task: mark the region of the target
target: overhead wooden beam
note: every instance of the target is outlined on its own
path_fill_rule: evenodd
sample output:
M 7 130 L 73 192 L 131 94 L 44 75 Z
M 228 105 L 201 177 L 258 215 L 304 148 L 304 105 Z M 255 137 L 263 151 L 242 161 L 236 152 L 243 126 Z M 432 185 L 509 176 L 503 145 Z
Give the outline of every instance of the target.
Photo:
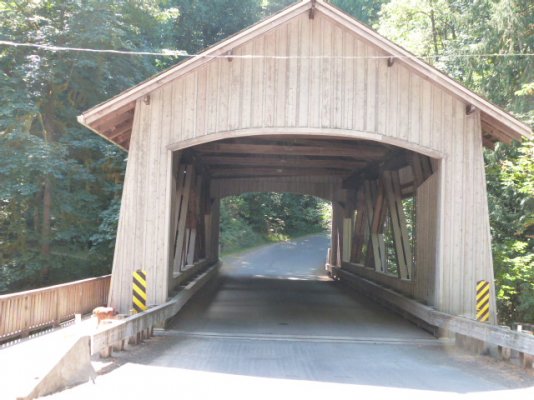
M 353 174 L 345 179 L 342 184 L 342 188 L 345 189 L 357 188 L 366 180 L 376 180 L 384 171 L 393 171 L 398 170 L 410 164 L 410 153 L 402 150 L 398 151 L 398 150 L 392 153 L 379 163 L 371 163 L 363 170 L 354 172 Z
M 295 168 L 279 168 L 257 167 L 246 168 L 232 167 L 221 167 L 211 170 L 210 174 L 214 178 L 225 178 L 239 176 L 248 176 L 246 177 L 262 176 L 327 176 L 331 175 L 346 176 L 349 172 L 341 170 L 321 168 L 309 168 L 305 169 Z
M 513 139 L 506 135 L 501 128 L 499 128 L 495 122 L 485 118 L 481 118 L 481 126 L 482 134 L 489 135 L 497 140 L 510 145 Z
M 127 125 L 132 126 L 133 122 L 134 115 L 133 111 L 131 111 L 121 115 L 118 119 L 111 121 L 104 125 L 102 125 L 97 129 L 101 130 L 103 134 L 108 136 L 110 133 Z
M 124 145 L 125 143 L 129 143 L 131 134 L 131 131 L 129 130 L 119 135 L 121 136 L 118 136 L 113 139 L 116 143 L 120 145 Z
M 225 156 L 219 156 L 205 155 L 198 159 L 206 166 L 219 165 L 246 166 L 264 166 L 283 167 L 306 168 L 320 167 L 329 168 L 338 168 L 352 170 L 366 166 L 366 161 L 348 160 L 341 160 L 336 158 L 322 159 L 297 158 L 273 157 L 247 157 Z
M 107 131 L 104 132 L 104 136 L 105 135 L 112 140 L 117 137 L 132 130 L 133 120 L 127 120 L 120 124 Z
M 291 146 L 301 146 L 326 147 L 345 150 L 350 148 L 351 149 L 359 150 L 363 148 L 373 151 L 373 150 L 386 152 L 392 150 L 391 146 L 384 144 L 376 144 L 368 141 L 352 140 L 345 138 L 330 138 L 326 136 L 314 137 L 307 137 L 300 135 L 270 135 L 266 136 L 259 136 L 240 138 L 234 138 L 222 141 L 219 143 L 253 144 Z
M 129 118 L 134 113 L 136 101 L 131 102 L 126 104 L 120 108 L 115 111 L 105 115 L 100 118 L 87 118 L 85 122 L 90 125 L 95 129 L 99 129 L 110 124 L 120 120 Z
M 356 159 L 370 160 L 368 159 L 379 160 L 385 156 L 386 150 L 376 147 L 365 147 L 365 146 L 350 148 L 346 148 L 342 147 L 338 148 L 325 147 L 303 146 L 275 145 L 237 144 L 225 143 L 212 143 L 199 146 L 195 149 L 200 153 L 218 153 L 222 154 L 227 153 L 232 154 L 247 153 L 245 154 L 293 155 L 316 156 L 350 157 Z

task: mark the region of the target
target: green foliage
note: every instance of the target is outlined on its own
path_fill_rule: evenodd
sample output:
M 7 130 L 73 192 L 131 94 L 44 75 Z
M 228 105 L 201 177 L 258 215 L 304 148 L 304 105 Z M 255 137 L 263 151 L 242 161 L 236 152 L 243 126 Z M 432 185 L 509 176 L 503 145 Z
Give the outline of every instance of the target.
M 356 18 L 360 21 L 368 24 L 372 24 L 376 22 L 378 18 L 378 14 L 381 8 L 382 4 L 386 3 L 386 0 L 332 0 L 330 3 Z M 265 0 L 263 3 L 263 14 L 266 16 L 273 14 L 289 6 L 298 2 L 300 0 Z
M 110 270 L 114 234 L 110 223 L 116 216 L 124 168 L 124 153 L 81 127 L 74 118 L 82 111 L 157 72 L 150 58 L 114 57 L 109 55 L 69 52 L 52 52 L 21 47 L 0 47 L 0 83 L 2 90 L 0 101 L 0 230 L 0 291 L 25 289 L 104 273 Z M 111 3 L 91 0 L 82 2 L 22 1 L 0 1 L 0 38 L 14 41 L 90 48 L 139 50 L 158 48 L 160 27 L 166 23 L 155 2 L 139 2 L 119 1 Z
M 522 145 L 504 146 L 498 146 L 495 152 L 486 152 L 485 156 L 487 167 L 488 195 L 491 223 L 495 272 L 498 289 L 499 313 L 502 320 L 508 322 L 516 321 L 529 322 L 534 321 L 534 245 L 534 142 L 528 141 Z
M 221 203 L 221 245 L 224 252 L 232 251 L 264 242 L 283 240 L 305 234 L 323 231 L 328 227 L 330 204 L 313 196 L 299 195 L 288 193 L 247 193 L 242 195 L 224 198 Z
M 333 0 L 332 4 L 336 6 L 345 12 L 353 16 L 360 21 L 365 23 L 371 25 L 377 22 L 379 13 L 383 4 L 387 4 L 387 0 Z

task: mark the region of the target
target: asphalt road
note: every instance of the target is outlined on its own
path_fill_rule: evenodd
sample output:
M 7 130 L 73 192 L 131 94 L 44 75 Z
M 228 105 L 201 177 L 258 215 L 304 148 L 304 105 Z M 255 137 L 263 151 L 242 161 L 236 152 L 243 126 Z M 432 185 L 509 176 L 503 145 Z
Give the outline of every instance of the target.
M 438 340 L 406 321 L 328 279 L 324 272 L 324 262 L 329 240 L 325 235 L 315 235 L 280 244 L 265 246 L 225 258 L 220 277 L 195 297 L 169 325 L 168 330 L 160 332 L 142 345 L 114 354 L 112 371 L 98 377 L 95 382 L 82 385 L 52 396 L 59 399 L 156 398 L 199 398 L 266 399 L 281 398 L 384 399 L 395 396 L 426 399 L 473 398 L 488 399 L 512 395 L 521 398 L 534 398 L 534 380 L 519 369 L 488 358 L 463 354 L 444 342 Z

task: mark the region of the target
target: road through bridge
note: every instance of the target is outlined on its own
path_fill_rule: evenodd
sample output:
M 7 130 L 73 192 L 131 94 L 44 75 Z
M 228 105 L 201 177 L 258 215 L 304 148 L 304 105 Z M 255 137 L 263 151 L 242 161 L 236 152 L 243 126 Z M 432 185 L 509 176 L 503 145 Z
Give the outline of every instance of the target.
M 485 357 L 477 357 L 458 352 L 448 341 L 439 340 L 425 331 L 329 278 L 324 271 L 324 256 L 329 240 L 325 235 L 314 235 L 278 244 L 265 246 L 227 257 L 219 277 L 193 298 L 168 325 L 166 331 L 159 331 L 142 345 L 114 354 L 112 361 L 115 369 L 91 382 L 55 395 L 52 399 L 91 399 L 118 396 L 126 398 L 235 398 L 334 398 L 339 399 L 400 397 L 405 395 L 411 398 L 454 398 L 459 395 L 480 398 L 493 398 L 498 395 L 528 396 L 533 394 L 534 379 L 514 368 L 501 369 L 502 364 Z

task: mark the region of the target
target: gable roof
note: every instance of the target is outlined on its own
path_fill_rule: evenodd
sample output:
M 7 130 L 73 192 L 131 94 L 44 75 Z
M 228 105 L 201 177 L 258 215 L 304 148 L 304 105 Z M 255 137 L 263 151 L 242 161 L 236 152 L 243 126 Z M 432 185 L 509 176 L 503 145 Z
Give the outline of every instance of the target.
M 136 100 L 140 99 L 151 92 L 210 61 L 215 57 L 227 55 L 234 48 L 267 32 L 306 12 L 314 13 L 319 12 L 354 33 L 362 39 L 375 46 L 438 86 L 465 102 L 471 109 L 475 108 L 480 110 L 484 144 L 489 148 L 497 141 L 509 143 L 513 140 L 519 140 L 523 137 L 530 138 L 532 133 L 530 127 L 516 119 L 510 114 L 468 89 L 445 74 L 419 59 L 411 53 L 380 35 L 369 27 L 322 0 L 303 0 L 260 22 L 214 45 L 198 55 L 176 65 L 92 108 L 78 116 L 79 122 L 101 136 L 126 149 L 129 144 Z

